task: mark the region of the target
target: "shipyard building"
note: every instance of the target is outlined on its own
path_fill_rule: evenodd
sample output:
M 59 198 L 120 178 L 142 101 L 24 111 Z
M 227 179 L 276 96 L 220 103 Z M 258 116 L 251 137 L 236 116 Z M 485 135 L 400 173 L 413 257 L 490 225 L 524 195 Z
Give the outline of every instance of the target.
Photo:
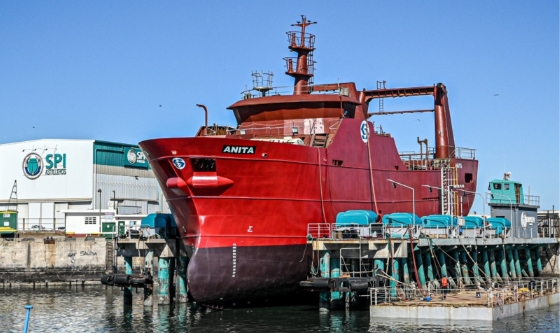
M 170 212 L 157 181 L 143 153 L 137 145 L 95 140 L 50 139 L 0 144 L 0 155 L 3 161 L 0 165 L 0 212 L 2 212 L 4 227 L 17 225 L 17 230 L 64 230 L 68 233 L 80 235 L 102 232 L 102 224 L 132 225 L 137 224 L 148 214 L 156 212 Z

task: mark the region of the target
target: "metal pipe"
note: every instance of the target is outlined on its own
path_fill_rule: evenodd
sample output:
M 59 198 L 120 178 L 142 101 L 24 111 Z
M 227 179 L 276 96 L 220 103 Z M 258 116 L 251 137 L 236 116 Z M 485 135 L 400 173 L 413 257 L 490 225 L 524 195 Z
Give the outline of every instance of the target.
M 24 322 L 23 333 L 27 333 L 28 331 L 28 327 L 30 316 L 30 310 L 34 307 L 31 305 L 25 305 L 26 313 L 25 321 Z
M 197 107 L 200 107 L 204 109 L 205 115 L 205 136 L 209 135 L 208 134 L 208 111 L 206 106 L 201 104 L 196 104 Z

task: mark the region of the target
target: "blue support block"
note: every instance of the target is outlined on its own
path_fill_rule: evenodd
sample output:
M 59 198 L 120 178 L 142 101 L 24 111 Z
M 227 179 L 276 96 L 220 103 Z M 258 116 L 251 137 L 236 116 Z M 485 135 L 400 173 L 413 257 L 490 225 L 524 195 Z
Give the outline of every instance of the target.
M 132 287 L 124 287 L 124 291 L 123 296 L 124 300 L 124 304 L 128 305 L 132 304 Z M 125 272 L 128 276 L 133 274 L 132 263 L 132 257 L 124 257 Z
M 178 279 L 177 283 L 179 291 L 179 295 L 178 299 L 179 303 L 186 303 L 187 301 L 188 288 L 187 285 L 187 270 L 189 259 L 183 255 L 178 258 L 178 269 L 177 273 Z

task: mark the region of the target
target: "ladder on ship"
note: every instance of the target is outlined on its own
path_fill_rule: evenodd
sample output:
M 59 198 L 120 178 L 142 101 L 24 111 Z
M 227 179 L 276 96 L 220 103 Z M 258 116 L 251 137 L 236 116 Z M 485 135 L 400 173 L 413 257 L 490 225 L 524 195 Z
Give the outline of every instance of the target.
M 328 134 L 314 134 L 312 138 L 312 147 L 317 147 L 322 148 L 326 147 Z
M 459 206 L 459 199 L 458 201 L 459 194 L 452 189 L 457 188 L 458 184 L 458 169 L 455 167 L 442 167 L 441 170 L 442 198 L 441 203 L 441 211 L 443 215 L 449 215 L 454 216 L 458 213 L 460 213 Z

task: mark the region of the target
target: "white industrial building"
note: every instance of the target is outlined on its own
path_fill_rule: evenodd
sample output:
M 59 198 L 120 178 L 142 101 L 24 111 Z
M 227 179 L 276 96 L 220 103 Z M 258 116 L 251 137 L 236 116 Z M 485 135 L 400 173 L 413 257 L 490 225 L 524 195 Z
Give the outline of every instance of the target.
M 52 230 L 64 227 L 68 233 L 88 234 L 102 231 L 100 222 L 109 221 L 126 221 L 126 225 L 138 221 L 151 212 L 170 212 L 161 190 L 153 173 L 142 151 L 135 145 L 95 140 L 49 139 L 0 144 L 0 156 L 4 162 L 0 164 L 0 211 L 17 211 L 18 230 Z

